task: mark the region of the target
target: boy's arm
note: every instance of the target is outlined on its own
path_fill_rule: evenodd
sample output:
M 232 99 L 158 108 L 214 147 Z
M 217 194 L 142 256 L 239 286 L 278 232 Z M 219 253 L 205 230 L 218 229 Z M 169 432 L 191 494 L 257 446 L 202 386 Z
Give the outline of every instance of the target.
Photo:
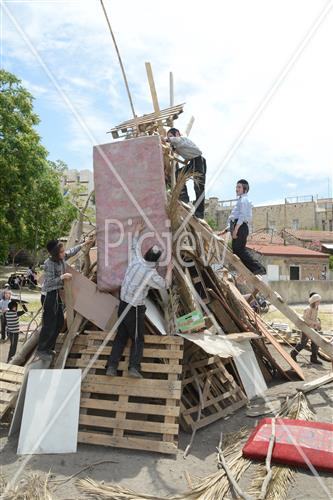
M 66 250 L 65 255 L 65 260 L 67 260 L 71 257 L 75 256 L 81 249 L 83 245 L 81 244 L 78 245 L 70 249 Z

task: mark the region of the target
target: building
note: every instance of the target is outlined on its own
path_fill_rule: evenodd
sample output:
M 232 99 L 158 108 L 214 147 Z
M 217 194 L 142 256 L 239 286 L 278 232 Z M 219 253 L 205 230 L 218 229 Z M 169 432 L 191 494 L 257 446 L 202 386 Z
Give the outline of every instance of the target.
M 284 203 L 259 206 L 254 206 L 253 210 L 252 231 L 257 231 L 264 228 L 279 232 L 288 227 L 294 231 L 303 230 L 333 231 L 333 198 L 317 199 L 313 196 L 303 196 L 305 197 L 286 198 Z M 226 227 L 227 220 L 237 199 L 221 201 L 215 197 L 206 200 L 206 217 L 213 219 L 216 223 L 219 231 Z
M 69 189 L 71 190 L 77 200 L 78 206 L 83 207 L 87 200 L 89 195 L 94 188 L 93 176 L 93 172 L 87 169 L 79 171 L 74 169 L 69 170 L 65 170 L 62 175 L 61 183 L 65 194 L 67 193 Z
M 259 255 L 259 258 L 266 268 L 268 281 L 309 280 L 323 280 L 328 278 L 329 260 L 329 255 L 324 253 L 293 245 L 269 244 L 256 243 L 250 242 L 247 246 Z

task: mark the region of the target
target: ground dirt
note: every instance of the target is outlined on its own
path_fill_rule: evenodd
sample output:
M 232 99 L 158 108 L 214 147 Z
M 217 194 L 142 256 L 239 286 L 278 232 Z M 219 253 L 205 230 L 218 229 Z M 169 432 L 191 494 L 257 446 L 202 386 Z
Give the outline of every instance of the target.
M 181 431 L 179 437 L 179 449 L 175 457 L 145 452 L 79 444 L 77 454 L 51 455 L 19 456 L 16 453 L 17 445 L 17 438 L 8 439 L 9 417 L 1 424 L 1 472 L 7 481 L 14 478 L 18 482 L 25 474 L 34 473 L 47 474 L 50 470 L 56 480 L 66 479 L 87 465 L 104 460 L 114 460 L 116 463 L 98 465 L 80 474 L 81 478 L 89 477 L 97 481 L 117 483 L 127 487 L 138 493 L 144 493 L 152 495 L 167 495 L 180 493 L 188 488 L 184 475 L 185 471 L 196 476 L 206 476 L 216 471 L 216 448 L 221 434 L 234 433 L 244 426 L 252 429 L 259 420 L 246 416 L 244 407 L 234 414 L 211 425 L 197 432 L 192 449 L 188 457 L 184 460 L 183 453 L 190 439 L 190 435 Z M 287 499 L 292 500 L 300 499 L 317 500 L 333 498 L 333 476 L 325 473 L 315 476 L 308 470 L 296 472 L 295 481 L 289 489 Z M 333 383 L 321 387 L 308 394 L 308 401 L 317 421 L 333 422 Z M 275 380 L 264 396 L 283 399 L 294 395 L 302 382 L 298 380 L 293 381 Z M 329 372 L 331 364 L 325 361 L 321 368 L 310 364 L 310 352 L 304 351 L 304 359 L 299 359 L 307 382 Z M 54 490 L 54 499 L 79 499 L 84 497 L 76 488 L 75 479 Z M 8 351 L 8 342 L 1 344 L 1 361 L 5 361 Z M 33 293 L 34 300 L 38 300 L 37 294 Z M 251 477 L 251 470 L 245 477 Z M 242 486 L 246 489 L 246 481 Z

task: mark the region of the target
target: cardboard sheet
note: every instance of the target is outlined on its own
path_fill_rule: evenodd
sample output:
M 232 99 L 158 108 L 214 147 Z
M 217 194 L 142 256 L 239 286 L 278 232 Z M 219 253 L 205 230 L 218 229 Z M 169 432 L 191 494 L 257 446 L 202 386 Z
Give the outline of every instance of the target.
M 226 335 L 217 335 L 213 333 L 208 330 L 205 330 L 202 332 L 186 334 L 177 334 L 180 336 L 196 344 L 206 352 L 209 354 L 219 356 L 222 358 L 226 358 L 233 357 L 240 355 L 244 352 L 240 346 L 240 343 L 228 340 Z
M 81 370 L 77 369 L 69 370 L 46 370 L 42 369 L 38 370 L 29 370 L 24 406 L 22 421 L 18 445 L 18 454 L 68 453 L 76 452 L 77 446 L 81 384 Z
M 103 293 L 99 291 L 95 283 L 94 283 L 83 275 L 75 270 L 71 267 L 67 265 L 66 272 L 72 273 L 72 278 L 71 282 L 72 286 L 73 304 L 74 310 L 90 321 L 95 325 L 103 330 L 111 329 L 112 323 L 111 318 L 116 320 L 117 316 L 116 310 L 119 302 L 118 299 L 113 296 L 109 293 Z
M 166 210 L 166 197 L 162 148 L 159 136 L 149 136 L 115 142 L 94 147 L 94 174 L 96 209 L 98 259 L 97 277 L 98 289 L 105 291 L 116 291 L 121 285 L 128 263 L 129 248 L 134 225 L 142 215 L 140 209 L 144 212 L 152 226 L 147 226 L 150 234 L 144 241 L 142 245 L 143 254 L 152 244 L 167 247 L 169 234 Z

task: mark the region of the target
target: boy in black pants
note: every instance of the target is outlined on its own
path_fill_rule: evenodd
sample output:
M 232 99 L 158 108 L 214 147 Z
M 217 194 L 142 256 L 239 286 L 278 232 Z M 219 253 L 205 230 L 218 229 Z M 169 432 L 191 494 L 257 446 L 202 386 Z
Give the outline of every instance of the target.
M 144 321 L 146 308 L 145 301 L 150 288 L 161 289 L 168 289 L 171 283 L 172 263 L 171 259 L 167 267 L 166 277 L 164 278 L 159 274 L 156 268 L 162 252 L 156 245 L 152 246 L 142 257 L 140 246 L 139 235 L 142 231 L 144 227 L 143 223 L 139 223 L 136 227 L 135 234 L 133 238 L 130 262 L 126 271 L 124 279 L 121 288 L 120 296 L 121 300 L 118 310 L 118 317 L 122 317 L 122 320 L 118 327 L 118 331 L 113 344 L 112 351 L 107 363 L 106 375 L 113 376 L 117 376 L 117 369 L 121 356 L 130 337 L 132 341 L 129 364 L 128 375 L 134 378 L 142 378 L 140 371 L 140 363 L 142 358 L 144 346 Z
M 248 269 L 255 275 L 262 275 L 266 274 L 266 269 L 260 262 L 255 259 L 251 253 L 246 247 L 247 239 L 249 232 L 249 224 L 252 219 L 252 205 L 247 196 L 249 189 L 249 183 L 244 179 L 237 181 L 236 192 L 238 199 L 228 219 L 229 226 L 221 233 L 223 234 L 230 230 L 232 237 L 232 247 L 233 253 L 237 255 Z
M 204 219 L 205 193 L 206 161 L 202 154 L 201 150 L 197 147 L 195 143 L 186 137 L 181 136 L 179 130 L 175 128 L 171 128 L 167 134 L 167 140 L 171 145 L 174 151 L 188 161 L 188 162 L 183 168 L 176 171 L 176 177 L 182 171 L 200 174 L 197 180 L 195 178 L 194 186 L 196 197 L 195 207 L 196 205 L 195 213 L 196 217 Z M 185 203 L 189 203 L 189 198 L 186 183 L 184 185 L 179 198 Z
M 20 332 L 19 324 L 19 320 L 18 318 L 27 312 L 26 305 L 22 304 L 23 311 L 17 312 L 18 303 L 14 300 L 11 300 L 8 305 L 8 310 L 5 314 L 6 318 L 7 328 L 8 337 L 10 341 L 10 347 L 7 362 L 9 362 L 11 358 L 15 355 L 17 348 L 18 341 L 18 337 Z

